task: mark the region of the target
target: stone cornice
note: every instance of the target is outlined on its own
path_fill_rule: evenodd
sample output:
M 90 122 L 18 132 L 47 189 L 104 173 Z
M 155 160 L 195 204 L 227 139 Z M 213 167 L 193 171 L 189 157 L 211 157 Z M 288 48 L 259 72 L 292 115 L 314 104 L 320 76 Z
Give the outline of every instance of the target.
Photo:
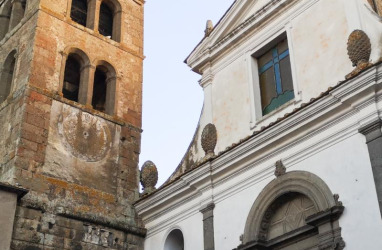
M 278 22 L 275 26 L 285 26 L 284 24 L 293 19 L 318 1 L 319 0 L 303 1 L 279 0 L 272 0 L 260 10 L 255 13 L 242 23 L 235 28 L 228 34 L 216 42 L 213 42 L 214 35 L 210 36 L 209 38 L 202 41 L 186 60 L 186 62 L 195 72 L 199 72 L 199 68 L 202 67 L 206 63 L 211 62 L 226 50 L 230 50 L 233 43 L 237 48 L 238 41 L 248 37 L 251 32 L 260 27 L 263 22 L 267 21 L 274 16 L 275 13 L 279 13 L 282 8 L 289 4 L 299 4 L 290 16 L 284 17 L 283 21 Z
M 0 189 L 1 191 L 5 191 L 11 193 L 15 193 L 17 195 L 18 199 L 22 198 L 25 194 L 26 195 L 29 191 L 26 189 L 11 185 L 11 184 L 0 182 Z

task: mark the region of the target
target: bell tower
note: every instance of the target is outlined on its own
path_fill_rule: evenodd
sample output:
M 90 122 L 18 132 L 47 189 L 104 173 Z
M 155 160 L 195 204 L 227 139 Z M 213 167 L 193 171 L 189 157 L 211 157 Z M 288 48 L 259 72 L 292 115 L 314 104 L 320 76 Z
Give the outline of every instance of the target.
M 0 201 L 4 192 L 12 191 L 19 196 L 15 201 L 14 221 L 7 224 L 10 235 L 8 240 L 10 249 L 142 249 L 145 230 L 141 224 L 132 205 L 139 196 L 138 184 L 139 178 L 138 162 L 141 136 L 143 47 L 143 0 L 0 0 Z

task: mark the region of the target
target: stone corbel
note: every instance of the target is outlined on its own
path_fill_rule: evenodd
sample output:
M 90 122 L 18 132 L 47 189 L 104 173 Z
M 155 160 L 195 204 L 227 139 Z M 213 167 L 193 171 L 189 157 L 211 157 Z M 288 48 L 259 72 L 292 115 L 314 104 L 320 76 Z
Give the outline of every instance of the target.
M 338 220 L 344 211 L 344 207 L 338 202 L 337 205 L 332 207 L 330 210 L 321 212 L 310 216 L 306 219 L 306 223 L 315 227 L 318 228 L 319 235 L 318 236 L 319 242 L 318 246 L 320 250 L 340 250 L 344 249 L 346 244 L 341 236 L 341 229 L 339 226 Z

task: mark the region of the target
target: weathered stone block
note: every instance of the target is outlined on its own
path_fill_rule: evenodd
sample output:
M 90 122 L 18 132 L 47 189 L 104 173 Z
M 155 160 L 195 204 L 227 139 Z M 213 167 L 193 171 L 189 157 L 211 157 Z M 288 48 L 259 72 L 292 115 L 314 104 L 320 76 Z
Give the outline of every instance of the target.
M 28 208 L 20 206 L 18 206 L 16 210 L 16 217 L 28 219 L 36 221 L 40 221 L 42 216 L 42 212 L 38 210 Z
M 49 234 L 45 234 L 44 242 L 44 246 L 49 246 L 57 248 L 55 249 L 63 248 L 64 244 L 64 238 L 62 237 L 57 236 Z

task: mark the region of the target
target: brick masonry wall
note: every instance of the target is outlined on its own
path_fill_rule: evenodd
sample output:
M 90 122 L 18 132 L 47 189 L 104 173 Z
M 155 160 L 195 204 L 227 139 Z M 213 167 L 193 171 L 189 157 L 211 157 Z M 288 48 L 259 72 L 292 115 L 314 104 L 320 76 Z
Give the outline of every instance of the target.
M 137 4 L 136 1 L 128 0 L 120 1 L 123 10 L 122 29 L 122 42 L 118 43 L 101 35 L 97 32 L 84 27 L 74 22 L 70 18 L 70 13 L 63 11 L 67 7 L 66 1 L 49 1 L 43 0 L 41 4 L 42 11 L 40 11 L 36 31 L 34 54 L 30 83 L 35 86 L 45 89 L 54 93 L 60 92 L 60 71 L 63 59 L 62 55 L 68 48 L 77 48 L 83 51 L 87 55 L 91 65 L 96 66 L 97 62 L 103 60 L 109 62 L 115 69 L 118 77 L 117 84 L 117 108 L 116 117 L 136 127 L 141 128 L 142 98 L 143 62 L 143 5 Z
M 16 147 L 19 141 L 20 127 L 23 119 L 25 90 L 28 83 L 33 53 L 34 32 L 29 32 L 34 29 L 37 23 L 37 16 L 32 16 L 32 13 L 27 13 L 27 20 L 25 24 L 12 30 L 13 35 L 5 38 L 0 43 L 0 66 L 4 62 L 7 57 L 12 51 L 17 50 L 17 58 L 14 73 L 14 78 L 10 94 L 7 99 L 7 100 L 0 104 L 0 181 L 12 182 L 14 171 L 13 167 L 16 154 Z
M 144 249 L 142 244 L 145 231 L 132 205 L 139 196 L 139 172 L 138 165 L 141 135 L 143 44 L 143 3 L 138 0 L 123 0 L 122 41 L 118 43 L 106 38 L 71 21 L 66 9 L 67 1 L 51 1 L 41 0 L 29 5 L 28 20 L 15 31 L 10 34 L 1 45 L 0 62 L 14 49 L 18 50 L 11 95 L 0 107 L 0 180 L 28 189 L 29 193 L 19 202 L 15 222 L 12 249 Z M 101 60 L 109 61 L 117 72 L 117 112 L 112 117 L 87 106 L 67 100 L 60 95 L 60 77 L 63 53 L 69 47 L 79 48 L 85 52 L 94 66 Z
M 81 161 L 67 152 L 71 149 L 69 144 L 67 151 L 63 151 L 55 144 L 64 144 L 57 128 L 58 122 L 54 118 L 66 116 L 54 109 L 53 102 L 62 107 L 62 103 L 49 96 L 48 92 L 35 88 L 29 88 L 25 98 L 23 120 L 21 127 L 19 143 L 17 147 L 14 166 L 15 170 L 14 182 L 31 191 L 22 200 L 21 206 L 34 207 L 54 216 L 59 214 L 73 218 L 84 227 L 91 225 L 100 230 L 110 230 L 99 224 L 108 225 L 124 228 L 126 232 L 140 232 L 142 237 L 144 231 L 131 204 L 139 197 L 138 188 L 138 160 L 140 148 L 140 130 L 132 126 L 118 125 L 109 122 L 111 128 L 115 128 L 113 145 L 103 160 L 94 162 Z M 82 167 L 97 168 L 110 176 L 105 180 L 105 175 L 85 169 L 87 180 L 80 180 L 80 174 L 76 174 L 77 180 L 70 179 L 69 174 L 77 173 L 74 170 Z M 55 245 L 58 235 L 44 237 L 44 241 L 53 240 Z M 26 242 L 35 241 L 27 234 L 23 234 Z M 16 220 L 15 227 L 23 227 L 23 221 Z M 68 106 L 71 113 L 79 110 L 74 107 Z M 15 233 L 14 244 L 21 240 Z M 37 231 L 41 237 L 42 231 Z M 83 249 L 97 249 L 93 247 Z M 113 158 L 110 162 L 107 157 Z M 82 131 L 80 127 L 74 126 L 78 129 Z M 60 237 L 59 242 L 64 242 Z M 112 188 L 104 187 L 106 185 Z

